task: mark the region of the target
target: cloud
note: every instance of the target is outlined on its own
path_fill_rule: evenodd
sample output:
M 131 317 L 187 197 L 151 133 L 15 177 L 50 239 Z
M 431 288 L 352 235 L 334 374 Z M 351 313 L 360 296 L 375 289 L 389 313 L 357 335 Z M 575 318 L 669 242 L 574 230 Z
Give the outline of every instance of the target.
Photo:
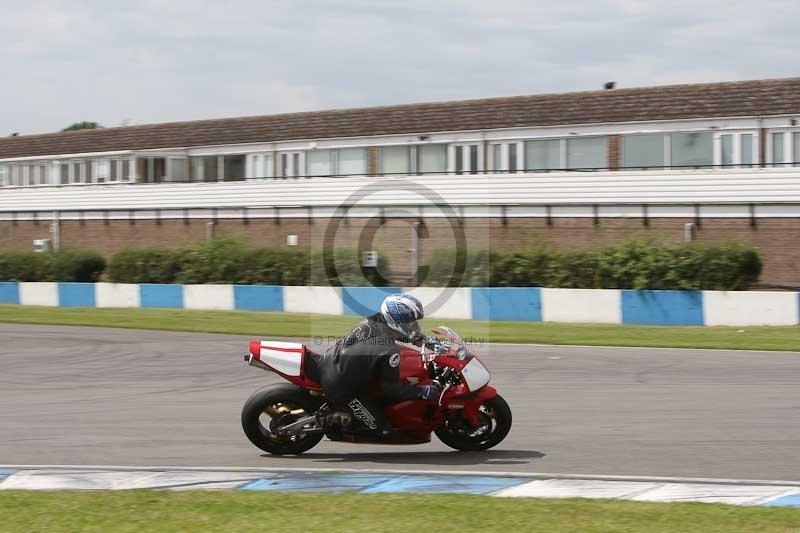
M 605 81 L 616 80 L 620 87 L 798 75 L 795 58 L 800 38 L 792 26 L 800 7 L 794 0 L 767 0 L 757 3 L 740 0 L 672 1 L 616 0 L 533 2 L 526 0 L 461 1 L 383 0 L 298 0 L 291 2 L 275 0 L 147 0 L 125 3 L 93 0 L 7 2 L 0 25 L 5 44 L 0 50 L 5 82 L 0 85 L 0 131 L 51 132 L 78 120 L 95 120 L 111 127 L 126 119 L 139 123 L 478 97 L 600 88 Z

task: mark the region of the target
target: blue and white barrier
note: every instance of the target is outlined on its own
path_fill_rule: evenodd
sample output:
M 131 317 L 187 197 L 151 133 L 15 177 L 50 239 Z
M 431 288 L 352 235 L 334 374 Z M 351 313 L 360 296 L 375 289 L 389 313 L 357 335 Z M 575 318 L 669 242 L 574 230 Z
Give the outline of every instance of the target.
M 422 288 L 328 287 L 241 285 L 118 284 L 100 283 L 0 282 L 0 303 L 45 306 L 76 307 L 129 307 L 264 311 L 363 316 L 376 312 L 386 295 L 406 290 L 418 296 L 425 305 L 428 316 L 437 318 L 545 322 L 715 326 L 800 325 L 800 292 L 653 291 L 534 288 Z

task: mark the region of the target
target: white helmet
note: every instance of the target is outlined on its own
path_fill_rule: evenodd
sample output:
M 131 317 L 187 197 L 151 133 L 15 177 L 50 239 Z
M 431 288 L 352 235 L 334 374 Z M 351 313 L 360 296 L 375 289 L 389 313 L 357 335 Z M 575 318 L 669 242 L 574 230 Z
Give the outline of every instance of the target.
M 420 326 L 417 321 L 424 317 L 424 312 L 422 304 L 420 300 L 414 296 L 406 293 L 400 293 L 387 296 L 382 303 L 380 312 L 389 327 L 401 334 L 409 340 L 414 340 L 414 338 L 421 334 Z

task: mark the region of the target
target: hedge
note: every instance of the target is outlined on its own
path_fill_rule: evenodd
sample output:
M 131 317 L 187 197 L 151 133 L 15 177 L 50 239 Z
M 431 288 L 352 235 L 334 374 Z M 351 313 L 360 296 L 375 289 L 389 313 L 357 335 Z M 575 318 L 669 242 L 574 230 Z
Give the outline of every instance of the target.
M 745 290 L 758 279 L 762 266 L 758 252 L 752 247 L 730 242 L 714 243 L 658 244 L 645 241 L 632 241 L 620 245 L 597 249 L 561 251 L 546 247 L 534 247 L 512 251 L 480 250 L 469 253 L 447 249 L 436 249 L 424 266 L 422 284 L 426 286 L 534 286 L 576 288 L 711 290 Z M 143 248 L 125 250 L 113 256 L 107 269 L 110 281 L 124 283 L 177 283 L 194 284 L 215 283 L 289 285 L 379 286 L 388 285 L 392 275 L 388 258 L 380 253 L 379 269 L 362 268 L 360 252 L 353 248 L 313 251 L 303 248 L 256 248 L 234 240 L 220 239 L 203 244 L 175 250 Z M 97 282 L 106 267 L 105 259 L 93 250 L 66 249 L 58 252 L 0 252 L 0 281 L 64 281 Z M 459 273 L 453 274 L 454 264 L 462 267 Z
M 563 251 L 540 247 L 503 252 L 492 250 L 480 250 L 471 254 L 457 253 L 452 250 L 435 250 L 427 262 L 428 273 L 422 283 L 427 286 L 534 286 L 572 288 L 588 288 L 706 290 L 744 290 L 757 280 L 763 266 L 757 249 L 733 242 L 711 243 L 660 244 L 644 241 L 631 241 L 620 245 L 598 249 Z M 463 270 L 459 275 L 453 273 L 457 258 Z
M 252 247 L 236 240 L 217 239 L 207 243 L 174 250 L 143 248 L 125 250 L 115 255 L 110 262 L 109 277 L 111 281 L 123 283 L 245 284 L 284 285 L 323 285 L 350 286 L 387 285 L 391 276 L 388 258 L 381 254 L 378 269 L 362 268 L 359 250 L 347 248 L 331 250 L 329 254 L 304 248 L 266 248 Z
M 56 252 L 20 252 L 14 251 L 0 252 L 0 281 L 18 281 L 35 282 L 50 281 L 79 282 L 95 282 L 99 280 L 106 266 L 106 261 L 100 254 L 92 250 L 78 249 L 66 249 Z

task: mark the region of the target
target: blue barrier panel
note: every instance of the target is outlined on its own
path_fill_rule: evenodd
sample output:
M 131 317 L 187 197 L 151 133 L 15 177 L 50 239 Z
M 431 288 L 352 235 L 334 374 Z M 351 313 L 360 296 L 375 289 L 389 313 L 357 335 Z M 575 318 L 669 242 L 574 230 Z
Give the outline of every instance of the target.
M 266 311 L 284 311 L 283 298 L 283 286 L 253 285 L 234 285 L 234 309 L 239 310 Z
M 392 287 L 344 287 L 342 291 L 343 306 L 345 315 L 362 316 L 369 316 L 379 311 L 381 304 L 387 295 L 403 292 L 400 288 Z
M 701 291 L 686 291 L 668 290 L 648 291 L 622 290 L 622 313 L 623 323 L 630 324 L 673 325 L 704 325 L 703 308 L 703 296 Z
M 172 308 L 184 308 L 183 295 L 183 286 L 179 284 L 140 284 L 140 293 L 141 307 Z
M 498 288 L 481 287 L 472 289 L 472 318 L 480 320 L 531 321 L 542 321 L 541 304 L 541 289 L 537 287 L 513 288 Z
M 20 304 L 19 290 L 19 286 L 17 282 L 0 282 L 0 303 L 9 304 Z
M 95 284 L 91 283 L 60 282 L 58 285 L 58 305 L 61 307 L 95 307 Z

